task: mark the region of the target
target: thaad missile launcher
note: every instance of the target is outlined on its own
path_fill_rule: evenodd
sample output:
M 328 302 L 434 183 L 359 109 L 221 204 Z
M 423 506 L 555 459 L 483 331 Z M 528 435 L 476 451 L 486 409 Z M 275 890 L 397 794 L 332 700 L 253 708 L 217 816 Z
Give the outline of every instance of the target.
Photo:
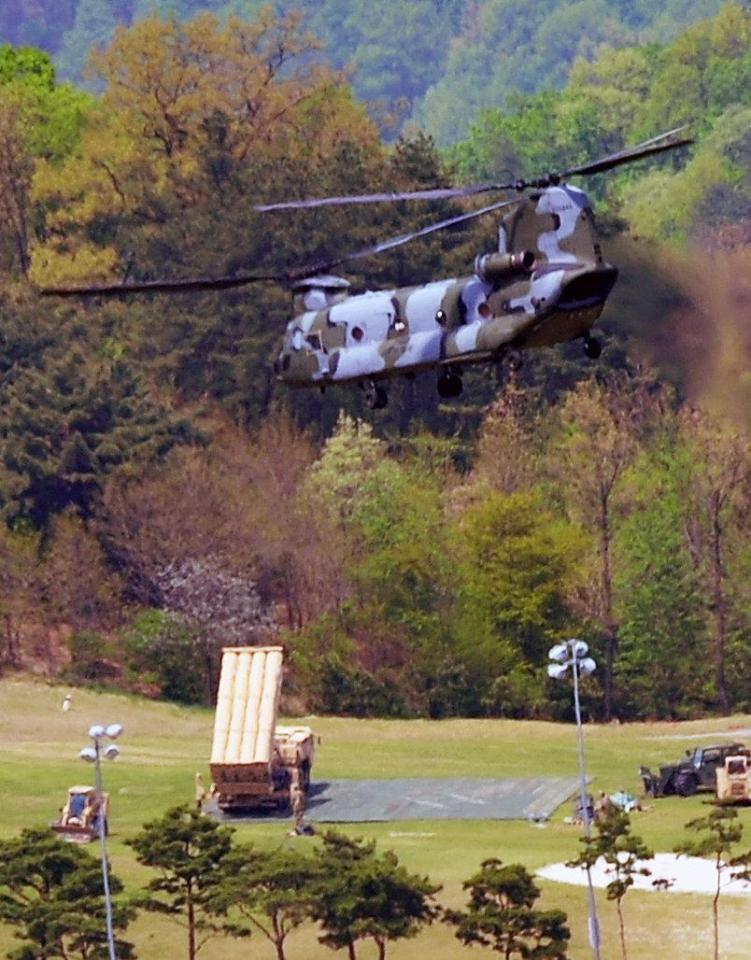
M 266 807 L 285 807 L 289 802 L 291 782 L 295 776 L 307 791 L 314 752 L 314 736 L 308 726 L 276 726 L 282 680 L 283 649 L 278 646 L 261 647 L 224 647 L 217 701 L 210 766 L 219 808 L 223 811 L 251 810 Z

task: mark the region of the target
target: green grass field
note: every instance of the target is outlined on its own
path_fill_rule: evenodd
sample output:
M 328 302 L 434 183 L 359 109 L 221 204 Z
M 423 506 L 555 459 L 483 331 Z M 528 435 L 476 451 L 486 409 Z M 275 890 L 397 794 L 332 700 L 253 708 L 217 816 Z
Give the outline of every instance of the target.
M 0 680 L 0 835 L 13 836 L 24 826 L 39 826 L 54 820 L 69 785 L 90 782 L 94 771 L 77 758 L 79 749 L 88 744 L 87 731 L 92 722 L 124 724 L 120 759 L 104 766 L 105 788 L 111 793 L 111 858 L 114 872 L 134 891 L 149 875 L 123 841 L 144 823 L 177 803 L 192 802 L 194 772 L 201 771 L 206 782 L 213 716 L 210 710 L 182 708 L 120 695 L 74 690 L 72 711 L 60 710 L 67 689 L 22 679 Z M 559 724 L 496 720 L 386 721 L 315 717 L 305 719 L 321 738 L 312 778 L 340 778 L 577 775 L 576 728 Z M 454 906 L 463 903 L 462 884 L 489 855 L 534 868 L 573 857 L 577 850 L 580 830 L 563 822 L 570 809 L 566 804 L 547 825 L 494 821 L 417 821 L 347 826 L 349 834 L 375 838 L 381 848 L 391 847 L 409 868 L 443 884 L 440 901 Z M 677 759 L 686 747 L 732 736 L 751 725 L 751 717 L 739 717 L 682 723 L 593 726 L 586 729 L 587 766 L 595 790 L 639 792 L 638 767 Z M 630 892 L 625 902 L 630 960 L 646 960 L 667 949 L 683 960 L 705 960 L 712 952 L 709 896 Z M 706 812 L 701 797 L 663 799 L 633 819 L 634 830 L 657 851 L 670 851 L 685 835 L 684 822 Z M 388 955 L 396 960 L 445 960 L 493 953 L 462 946 L 445 926 L 437 924 L 413 940 L 393 945 Z M 164 920 L 145 914 L 128 931 L 142 960 L 185 957 L 184 931 Z M 592 957 L 586 937 L 586 890 L 541 880 L 543 905 L 567 910 L 573 935 L 570 956 L 575 960 Z M 740 960 L 751 955 L 750 901 L 729 895 L 721 901 L 721 956 L 727 960 Z M 202 960 L 272 959 L 275 953 L 259 936 L 248 941 L 210 940 L 201 951 Z M 238 837 L 266 845 L 316 842 L 286 838 L 287 824 L 278 822 L 238 826 Z M 602 960 L 620 958 L 614 907 L 599 892 L 597 897 L 603 937 Z M 333 954 L 317 943 L 314 928 L 305 928 L 289 940 L 288 960 L 320 960 Z M 740 810 L 747 842 L 751 848 L 751 810 Z M 0 929 L 0 953 L 4 954 L 13 944 L 11 933 Z M 375 949 L 366 944 L 357 954 L 364 960 L 376 957 Z

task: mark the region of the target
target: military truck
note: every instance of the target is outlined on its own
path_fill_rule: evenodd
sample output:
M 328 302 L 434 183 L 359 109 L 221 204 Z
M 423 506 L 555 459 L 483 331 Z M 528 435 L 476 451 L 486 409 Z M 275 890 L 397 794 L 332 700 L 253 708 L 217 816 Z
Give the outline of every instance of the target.
M 655 798 L 672 795 L 691 796 L 699 790 L 716 790 L 716 772 L 729 756 L 751 756 L 751 751 L 742 743 L 733 743 L 697 747 L 693 750 L 685 750 L 685 758 L 675 763 L 661 766 L 658 774 L 653 774 L 649 768 L 644 766 L 640 767 L 640 773 L 644 786 L 645 793 Z
M 104 833 L 108 834 L 108 809 L 109 795 L 103 792 L 99 798 L 94 787 L 86 785 L 76 785 L 69 788 L 66 803 L 61 809 L 59 819 L 52 825 L 52 829 L 67 840 L 82 843 L 90 842 L 99 836 L 100 818 L 103 818 Z
M 739 804 L 751 802 L 751 780 L 749 776 L 750 769 L 749 765 L 750 761 L 748 754 L 727 756 L 722 767 L 717 768 L 716 781 L 716 800 L 722 804 Z
M 286 807 L 289 803 L 292 778 L 296 774 L 304 788 L 308 790 L 314 754 L 314 735 L 308 726 L 276 726 L 282 679 L 283 649 L 279 646 L 252 647 L 226 647 L 223 651 L 210 762 L 213 787 L 219 809 L 226 812 Z

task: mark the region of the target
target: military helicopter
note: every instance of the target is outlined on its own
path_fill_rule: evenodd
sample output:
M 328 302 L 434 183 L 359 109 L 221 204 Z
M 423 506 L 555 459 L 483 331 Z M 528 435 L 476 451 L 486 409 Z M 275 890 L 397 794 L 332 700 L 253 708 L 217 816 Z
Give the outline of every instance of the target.
M 535 179 L 395 193 L 342 196 L 256 205 L 254 209 L 265 212 L 337 205 L 471 197 L 488 192 L 501 192 L 507 196 L 483 208 L 446 219 L 334 259 L 310 264 L 285 273 L 45 288 L 39 292 L 48 296 L 103 296 L 231 288 L 251 283 L 272 281 L 288 286 L 293 291 L 294 317 L 288 322 L 282 349 L 273 367 L 279 380 L 290 385 L 325 387 L 335 384 L 358 383 L 364 387 L 366 403 L 375 410 L 387 406 L 386 380 L 437 368 L 437 390 L 442 399 L 460 396 L 462 368 L 468 364 L 506 361 L 513 369 L 521 365 L 521 351 L 581 338 L 586 356 L 595 359 L 601 354 L 601 343 L 590 333 L 616 281 L 618 270 L 603 258 L 587 193 L 566 182 L 570 177 L 591 175 L 692 143 L 680 127 L 598 160 Z M 350 282 L 329 272 L 337 266 L 389 250 L 434 232 L 501 210 L 506 210 L 498 229 L 498 249 L 476 256 L 472 275 L 433 281 L 423 285 L 350 294 Z

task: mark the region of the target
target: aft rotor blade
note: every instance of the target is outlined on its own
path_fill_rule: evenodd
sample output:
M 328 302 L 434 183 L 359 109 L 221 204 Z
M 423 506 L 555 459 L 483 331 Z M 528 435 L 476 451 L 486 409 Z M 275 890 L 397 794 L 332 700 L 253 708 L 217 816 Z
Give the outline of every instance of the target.
M 392 202 L 408 200 L 438 200 L 472 196 L 485 192 L 508 190 L 514 187 L 514 183 L 507 184 L 485 184 L 454 188 L 438 188 L 401 192 L 388 192 L 359 195 L 346 195 L 255 205 L 254 210 L 262 212 L 284 210 L 316 208 L 330 206 Z
M 691 144 L 695 142 L 693 138 L 666 139 L 687 128 L 680 127 L 631 147 L 583 165 L 562 172 L 559 176 L 561 180 L 574 175 L 583 175 L 599 173 L 643 158 Z
M 520 202 L 520 198 L 505 199 L 474 211 L 431 224 L 418 230 L 379 242 L 355 252 L 349 253 L 337 258 L 312 264 L 302 270 L 295 271 L 293 277 L 301 278 L 328 270 L 332 268 L 351 261 L 375 255 L 400 246 L 420 237 L 466 222 L 486 214 Z
M 285 280 L 287 276 L 277 275 L 233 275 L 213 278 L 209 277 L 178 280 L 160 280 L 114 284 L 103 284 L 80 286 L 44 287 L 39 291 L 42 296 L 69 297 L 114 296 L 135 293 L 173 293 L 220 289 L 227 289 L 257 282 L 279 282 Z

